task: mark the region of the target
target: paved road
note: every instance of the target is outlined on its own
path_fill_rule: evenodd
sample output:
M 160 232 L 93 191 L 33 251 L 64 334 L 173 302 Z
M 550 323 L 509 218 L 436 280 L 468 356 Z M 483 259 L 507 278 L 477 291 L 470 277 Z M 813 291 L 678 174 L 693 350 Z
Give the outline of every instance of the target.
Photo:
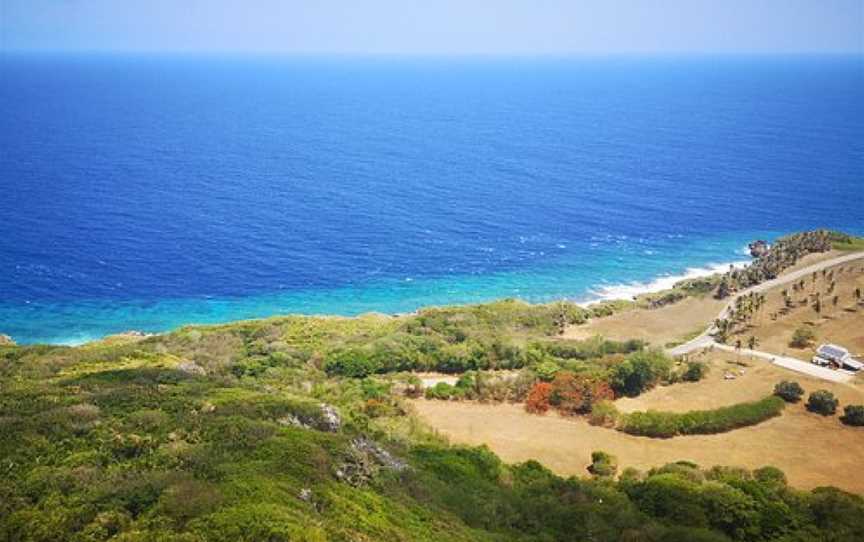
M 835 370 L 810 363 L 794 358 L 786 356 L 782 356 L 744 348 L 737 350 L 733 346 L 715 343 L 714 348 L 747 356 L 757 357 L 768 360 L 773 364 L 784 368 L 819 378 L 830 381 L 841 383 L 847 382 L 853 378 L 855 373 L 843 370 Z
M 764 282 L 742 291 L 731 297 L 727 304 L 718 315 L 718 319 L 725 318 L 729 311 L 733 307 L 737 298 L 755 292 L 763 292 L 779 286 L 797 281 L 829 267 L 857 260 L 864 260 L 864 252 L 855 252 L 820 262 Z M 759 357 L 771 360 L 776 365 L 831 381 L 840 382 L 848 381 L 852 375 L 844 371 L 836 371 L 822 367 L 797 359 L 764 352 L 742 349 L 741 351 Z M 717 344 L 712 335 L 715 331 L 713 321 L 702 334 L 683 344 L 667 350 L 668 355 L 679 356 L 692 351 L 714 346 L 724 350 L 736 351 L 732 346 Z

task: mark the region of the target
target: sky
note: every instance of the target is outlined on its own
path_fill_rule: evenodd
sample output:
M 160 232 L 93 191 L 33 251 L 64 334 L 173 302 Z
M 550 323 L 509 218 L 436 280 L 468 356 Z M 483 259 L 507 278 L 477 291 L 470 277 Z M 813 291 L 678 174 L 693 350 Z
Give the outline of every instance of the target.
M 864 53 L 864 0 L 366 0 L 0 0 L 0 46 L 4 50 L 241 52 L 359 54 L 471 54 L 744 53 L 839 52 Z

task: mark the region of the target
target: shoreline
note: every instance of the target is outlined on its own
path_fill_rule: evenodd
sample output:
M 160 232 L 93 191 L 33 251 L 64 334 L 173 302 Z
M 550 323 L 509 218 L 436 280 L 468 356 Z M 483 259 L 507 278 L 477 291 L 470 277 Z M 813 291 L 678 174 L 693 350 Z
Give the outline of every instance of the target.
M 739 269 L 743 268 L 750 264 L 752 260 L 739 260 L 730 262 L 717 264 L 711 263 L 701 267 L 689 267 L 681 274 L 662 274 L 649 281 L 610 284 L 592 288 L 591 293 L 596 297 L 585 301 L 577 301 L 578 305 L 586 308 L 592 305 L 608 301 L 631 300 L 643 295 L 657 293 L 671 289 L 681 281 L 709 277 L 726 272 L 732 267 Z
M 423 309 L 450 306 L 484 304 L 514 298 L 533 304 L 540 304 L 563 300 L 570 301 L 583 308 L 613 301 L 632 301 L 639 296 L 667 291 L 681 281 L 713 276 L 726 271 L 732 266 L 740 268 L 750 263 L 741 259 L 724 263 L 709 263 L 699 266 L 690 266 L 679 272 L 663 272 L 646 281 L 610 282 L 588 287 L 587 292 L 581 296 L 573 295 L 556 296 L 545 299 L 526 299 L 517 295 L 504 295 L 456 300 L 451 303 L 425 303 L 412 310 L 403 311 L 369 310 L 348 313 L 305 311 L 298 309 L 274 310 L 268 303 L 279 304 L 278 299 L 268 300 L 268 296 L 263 296 L 258 314 L 245 314 L 235 318 L 228 315 L 224 319 L 202 311 L 201 307 L 229 307 L 244 300 L 254 303 L 258 301 L 253 297 L 226 299 L 213 298 L 202 300 L 195 299 L 165 300 L 150 305 L 161 305 L 170 309 L 171 305 L 199 304 L 198 313 L 190 312 L 188 317 L 164 326 L 137 326 L 133 324 L 99 334 L 80 334 L 46 340 L 17 339 L 15 335 L 0 329 L 0 333 L 6 333 L 19 345 L 46 344 L 50 345 L 76 347 L 100 341 L 113 336 L 128 334 L 143 334 L 147 336 L 166 334 L 186 326 L 227 324 L 233 322 L 291 316 L 352 318 L 370 314 L 384 314 L 394 317 L 409 316 Z M 96 309 L 119 313 L 125 310 L 138 311 L 141 307 L 127 302 L 121 302 Z M 119 316 L 110 320 L 122 322 L 123 318 Z M 65 306 L 62 310 L 72 312 Z

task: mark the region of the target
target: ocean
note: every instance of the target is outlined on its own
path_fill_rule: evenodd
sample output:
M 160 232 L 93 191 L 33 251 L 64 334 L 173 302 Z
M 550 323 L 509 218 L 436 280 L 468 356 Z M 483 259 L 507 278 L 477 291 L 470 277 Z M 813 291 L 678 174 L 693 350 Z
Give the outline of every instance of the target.
M 187 323 L 210 323 L 291 313 L 352 315 L 372 311 L 397 314 L 422 307 L 516 297 L 535 302 L 566 298 L 578 301 L 629 296 L 745 260 L 747 241 L 820 226 L 864 234 L 864 56 L 479 58 L 319 57 L 1 54 L 0 60 L 0 330 L 21 343 L 78 343 L 125 330 L 165 331 Z

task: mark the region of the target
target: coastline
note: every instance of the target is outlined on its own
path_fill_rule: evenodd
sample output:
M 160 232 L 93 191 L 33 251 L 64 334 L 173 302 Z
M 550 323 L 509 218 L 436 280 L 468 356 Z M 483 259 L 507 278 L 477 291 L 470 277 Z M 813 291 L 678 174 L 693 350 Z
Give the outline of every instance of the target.
M 612 301 L 631 301 L 639 296 L 666 291 L 681 281 L 712 276 L 728 270 L 730 266 L 740 268 L 750 262 L 738 259 L 724 263 L 710 263 L 658 274 L 648 280 L 624 282 L 604 282 L 586 288 L 584 292 L 571 295 L 484 295 L 482 291 L 471 290 L 470 280 L 463 278 L 448 278 L 446 282 L 467 282 L 460 291 L 447 291 L 455 297 L 452 302 L 436 300 L 422 303 L 423 295 L 414 295 L 405 300 L 409 304 L 416 299 L 417 305 L 392 311 L 376 306 L 374 296 L 360 288 L 316 292 L 326 303 L 309 302 L 296 294 L 268 295 L 258 297 L 164 300 L 154 303 L 118 302 L 89 303 L 47 307 L 49 316 L 52 310 L 71 318 L 79 318 L 105 327 L 102 333 L 46 333 L 40 325 L 30 323 L 32 329 L 41 331 L 41 337 L 52 336 L 47 339 L 18 334 L 11 330 L 0 329 L 19 344 L 47 344 L 63 346 L 79 346 L 126 333 L 164 334 L 188 325 L 216 325 L 245 320 L 255 320 L 281 316 L 340 317 L 356 317 L 366 314 L 389 314 L 395 316 L 411 315 L 422 309 L 444 306 L 490 303 L 504 299 L 513 298 L 537 304 L 561 300 L 571 301 L 583 308 Z M 350 308 L 344 311 L 322 310 L 337 305 L 340 298 L 346 301 L 341 306 Z M 421 282 L 405 281 L 410 286 L 424 286 Z M 28 305 L 37 311 L 43 308 L 36 305 Z M 358 305 L 366 310 L 349 310 Z M 0 306 L 0 316 L 4 315 L 4 307 Z
M 679 274 L 664 274 L 646 282 L 639 282 L 621 283 L 605 285 L 594 288 L 591 292 L 592 298 L 584 301 L 578 301 L 579 306 L 586 307 L 607 301 L 626 300 L 631 300 L 642 295 L 656 293 L 671 289 L 680 281 L 709 277 L 726 272 L 731 268 L 740 269 L 746 267 L 752 260 L 740 260 L 717 264 L 711 263 L 701 267 L 691 267 Z

